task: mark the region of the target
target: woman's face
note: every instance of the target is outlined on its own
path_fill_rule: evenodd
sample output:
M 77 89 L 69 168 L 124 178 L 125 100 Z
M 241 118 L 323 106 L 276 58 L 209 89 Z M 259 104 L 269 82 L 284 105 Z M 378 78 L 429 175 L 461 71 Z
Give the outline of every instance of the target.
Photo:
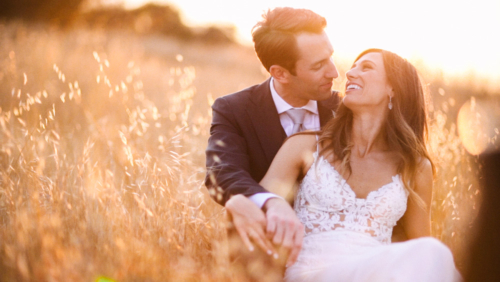
M 346 74 L 347 78 L 346 89 L 346 95 L 343 101 L 346 107 L 354 111 L 369 107 L 369 109 L 388 109 L 389 97 L 393 95 L 392 89 L 387 80 L 382 54 L 377 52 L 372 52 L 365 55 L 355 62 L 351 68 Z

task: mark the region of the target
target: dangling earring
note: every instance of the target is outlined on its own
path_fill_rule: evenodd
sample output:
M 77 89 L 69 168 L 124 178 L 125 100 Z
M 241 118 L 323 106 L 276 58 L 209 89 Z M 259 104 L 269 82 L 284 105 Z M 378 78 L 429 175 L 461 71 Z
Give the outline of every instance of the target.
M 390 96 L 390 100 L 388 106 L 389 110 L 392 110 L 393 106 L 392 101 L 392 96 Z

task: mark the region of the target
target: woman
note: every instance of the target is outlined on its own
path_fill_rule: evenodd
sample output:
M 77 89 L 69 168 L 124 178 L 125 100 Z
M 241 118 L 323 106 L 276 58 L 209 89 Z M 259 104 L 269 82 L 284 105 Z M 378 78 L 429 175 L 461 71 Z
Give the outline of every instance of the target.
M 427 131 L 424 93 L 416 70 L 410 63 L 393 53 L 378 49 L 369 49 L 360 54 L 347 74 L 346 95 L 334 119 L 318 134 L 299 134 L 288 139 L 279 151 L 261 184 L 271 191 L 288 190 L 300 179 L 300 187 L 296 195 L 294 208 L 305 229 L 302 249 L 296 263 L 288 267 L 285 276 L 286 281 L 451 281 L 461 280 L 455 268 L 451 252 L 439 241 L 430 237 L 430 210 L 434 167 L 425 146 L 425 136 Z M 393 227 L 400 219 L 407 239 L 417 239 L 390 245 Z

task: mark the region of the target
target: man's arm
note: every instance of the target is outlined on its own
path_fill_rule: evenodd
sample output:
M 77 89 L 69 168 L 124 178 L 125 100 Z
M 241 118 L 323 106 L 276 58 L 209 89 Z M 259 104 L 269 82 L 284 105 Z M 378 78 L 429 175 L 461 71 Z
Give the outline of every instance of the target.
M 225 98 L 217 98 L 212 107 L 213 113 L 212 124 L 210 130 L 210 135 L 206 152 L 206 158 L 207 174 L 205 184 L 210 191 L 211 196 L 219 203 L 224 206 L 231 196 L 241 194 L 247 197 L 251 196 L 257 193 L 263 193 L 268 192 L 251 177 L 250 170 L 250 159 L 248 152 L 247 143 L 239 126 L 234 115 L 234 110 Z
M 209 190 L 212 197 L 219 203 L 225 206 L 229 217 L 244 243 L 251 252 L 253 248 L 252 241 L 268 254 L 277 253 L 271 242 L 266 236 L 266 229 L 267 221 L 264 213 L 261 209 L 263 204 L 273 195 L 267 191 L 253 179 L 250 173 L 250 158 L 248 154 L 247 143 L 233 113 L 234 109 L 224 97 L 215 100 L 212 107 L 213 115 L 206 155 L 207 174 L 205 184 Z

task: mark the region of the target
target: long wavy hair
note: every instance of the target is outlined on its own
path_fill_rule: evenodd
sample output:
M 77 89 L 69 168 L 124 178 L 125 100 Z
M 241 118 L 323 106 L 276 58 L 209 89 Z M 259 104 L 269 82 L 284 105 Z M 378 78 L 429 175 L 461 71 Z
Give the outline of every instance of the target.
M 392 100 L 393 108 L 389 112 L 385 125 L 386 141 L 390 149 L 396 152 L 399 156 L 399 163 L 396 170 L 401 176 L 403 184 L 410 195 L 410 199 L 415 200 L 424 209 L 426 204 L 415 192 L 415 182 L 419 164 L 425 157 L 431 162 L 433 174 L 435 174 L 435 169 L 426 147 L 426 143 L 428 131 L 427 122 L 427 114 L 424 89 L 415 67 L 406 60 L 391 52 L 379 49 L 367 49 L 357 57 L 356 61 L 366 54 L 376 52 L 382 55 L 388 83 L 392 86 L 394 93 Z M 329 154 L 333 152 L 334 162 L 339 162 L 342 173 L 348 172 L 349 176 L 352 172 L 350 164 L 351 150 L 353 146 L 352 136 L 353 112 L 342 103 L 338 107 L 335 117 L 322 129 L 319 141 L 322 146 L 321 155 Z

